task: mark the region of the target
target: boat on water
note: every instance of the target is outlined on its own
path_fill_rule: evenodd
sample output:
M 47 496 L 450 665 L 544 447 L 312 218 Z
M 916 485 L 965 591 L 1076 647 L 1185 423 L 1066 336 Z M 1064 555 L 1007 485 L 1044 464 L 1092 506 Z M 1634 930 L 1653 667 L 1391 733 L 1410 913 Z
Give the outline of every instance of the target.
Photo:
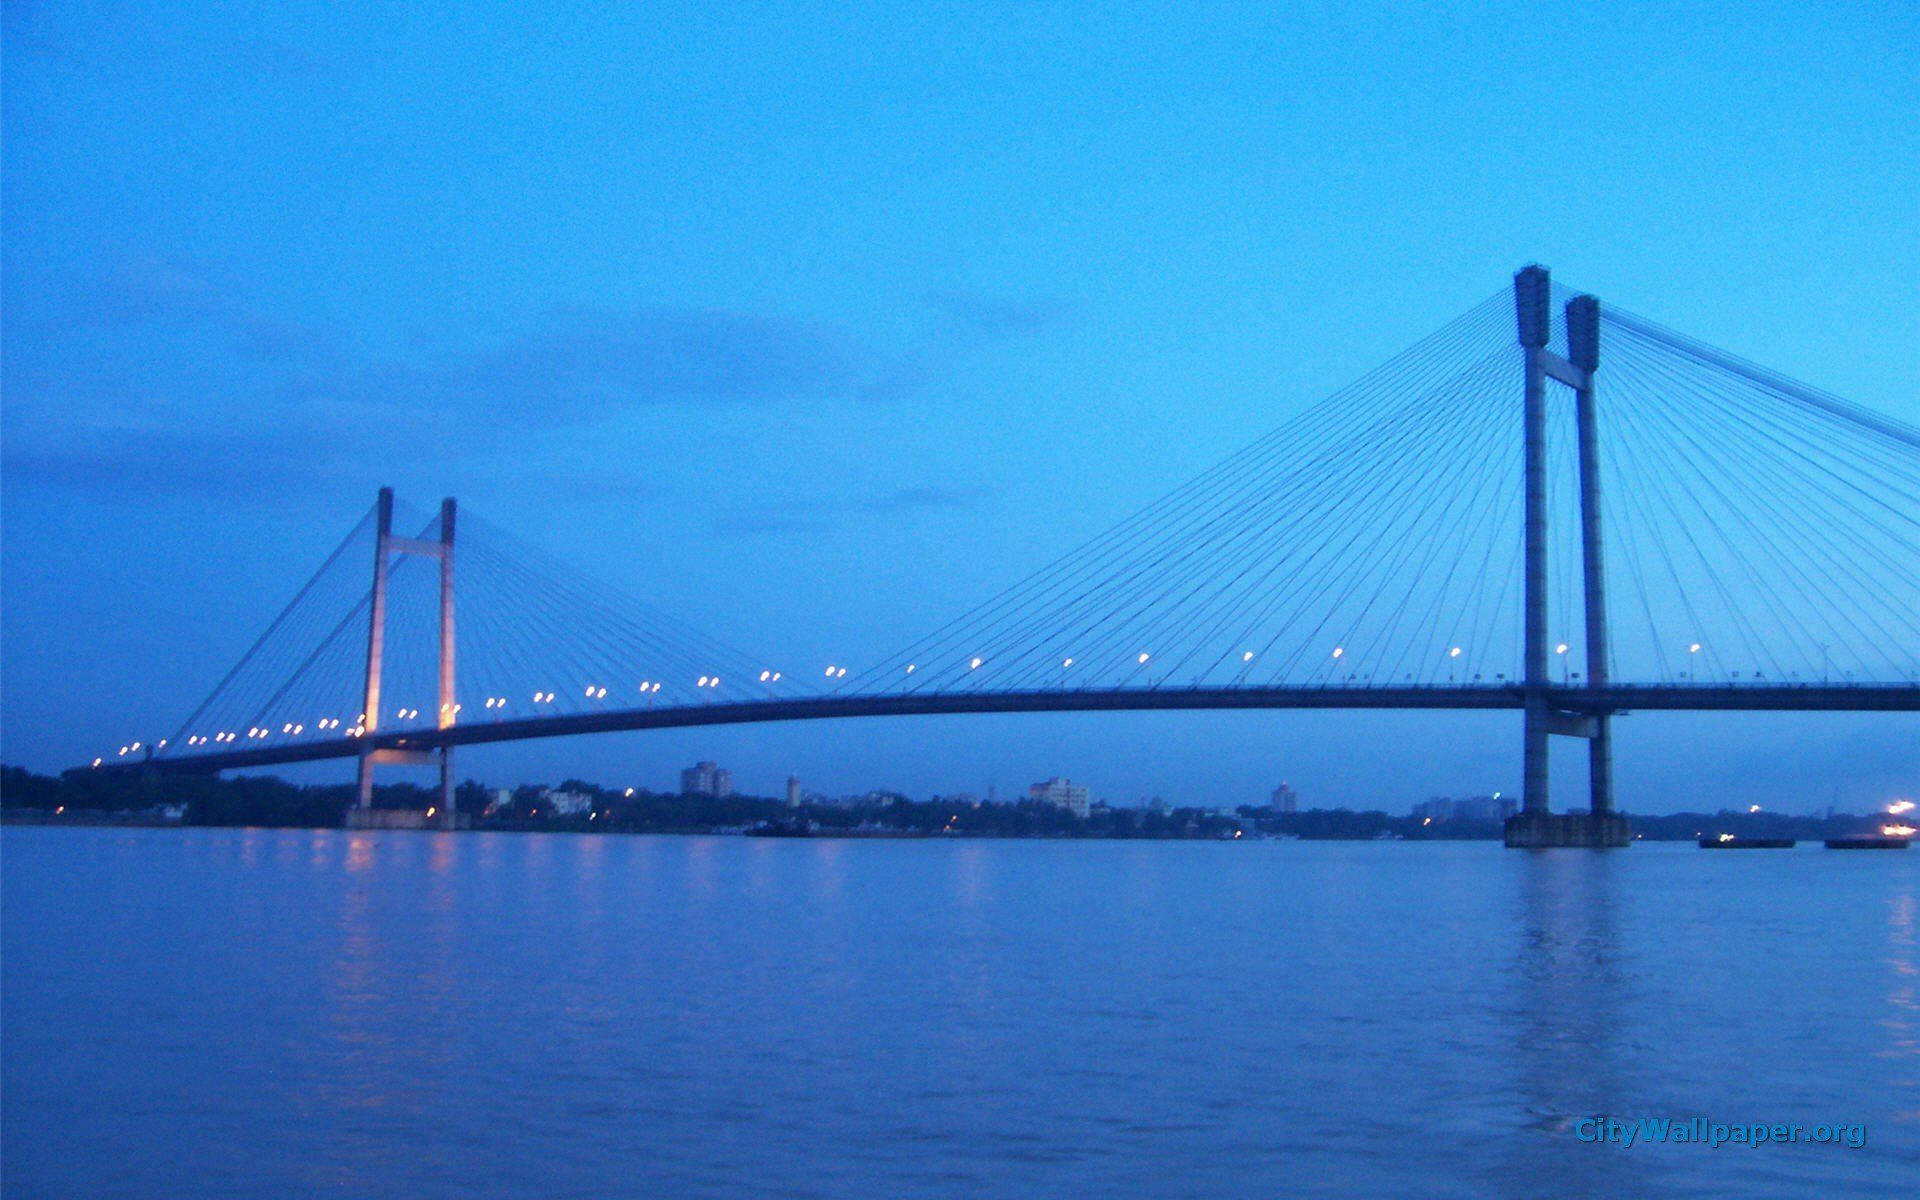
M 1797 845 L 1796 839 L 1776 838 L 1742 837 L 1726 833 L 1702 836 L 1698 840 L 1699 847 L 1703 849 L 1791 849 Z
M 1881 824 L 1875 833 L 1827 839 L 1825 844 L 1828 849 L 1905 849 L 1919 831 L 1906 817 L 1916 809 L 1915 801 L 1900 798 L 1886 806 L 1887 823 Z

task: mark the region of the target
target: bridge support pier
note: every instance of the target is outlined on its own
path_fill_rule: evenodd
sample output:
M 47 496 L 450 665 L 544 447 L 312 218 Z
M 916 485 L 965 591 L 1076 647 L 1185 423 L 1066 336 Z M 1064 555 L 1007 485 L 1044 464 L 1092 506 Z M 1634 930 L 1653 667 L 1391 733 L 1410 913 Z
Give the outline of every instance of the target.
M 440 592 L 438 686 L 438 729 L 452 729 L 458 714 L 455 683 L 454 541 L 457 502 L 450 497 L 443 499 L 440 513 L 439 574 Z M 439 750 L 439 802 L 436 807 L 439 827 L 450 830 L 457 827 L 453 774 L 453 747 L 444 744 Z
M 392 488 L 383 486 L 378 493 L 377 506 L 374 568 L 370 605 L 369 636 L 362 709 L 355 727 L 356 735 L 365 739 L 357 763 L 357 810 L 369 810 L 372 805 L 374 750 L 370 740 L 379 726 L 382 679 L 383 649 L 394 493 Z
M 442 501 L 439 540 L 432 542 L 394 536 L 392 532 L 393 489 L 381 488 L 377 505 L 375 563 L 371 596 L 369 634 L 363 707 L 356 730 L 364 742 L 359 754 L 356 811 L 349 823 L 357 827 L 374 827 L 367 814 L 372 802 L 375 763 L 421 764 L 437 759 L 439 770 L 438 802 L 432 811 L 432 824 L 448 830 L 457 827 L 451 746 L 443 746 L 432 752 L 377 748 L 372 739 L 379 726 L 388 577 L 394 553 L 419 555 L 438 559 L 440 569 L 439 652 L 437 729 L 445 730 L 454 726 L 459 710 L 455 697 L 455 646 L 453 557 L 456 505 L 451 497 Z
M 1580 295 L 1566 304 L 1568 358 L 1547 350 L 1551 326 L 1551 288 L 1548 270 L 1535 264 L 1514 277 L 1518 339 L 1524 354 L 1524 640 L 1523 809 L 1505 828 L 1509 847 L 1625 846 L 1631 838 L 1625 821 L 1613 812 L 1610 712 L 1572 712 L 1557 706 L 1550 671 L 1547 589 L 1547 445 L 1546 392 L 1549 381 L 1558 381 L 1576 392 L 1586 666 L 1590 688 L 1604 687 L 1608 677 L 1608 648 L 1594 379 L 1598 367 L 1599 305 L 1595 297 Z M 1587 813 L 1553 814 L 1550 807 L 1550 736 L 1579 736 L 1589 742 L 1590 806 Z M 1551 650 L 1564 655 L 1564 642 Z

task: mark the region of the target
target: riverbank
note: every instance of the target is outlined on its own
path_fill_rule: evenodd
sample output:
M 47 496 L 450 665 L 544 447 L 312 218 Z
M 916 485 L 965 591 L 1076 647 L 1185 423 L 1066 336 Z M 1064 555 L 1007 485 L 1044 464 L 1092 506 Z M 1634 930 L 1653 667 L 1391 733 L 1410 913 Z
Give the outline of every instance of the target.
M 608 788 L 570 778 L 557 786 L 531 785 L 496 790 L 468 780 L 454 790 L 459 824 L 481 831 L 793 836 L 828 838 L 1009 838 L 1183 840 L 1434 841 L 1501 840 L 1500 821 L 1434 820 L 1346 808 L 1282 812 L 1268 806 L 1184 805 L 1116 806 L 1094 803 L 1084 815 L 1044 801 L 920 800 L 884 791 L 842 801 L 809 800 L 796 806 L 771 797 L 677 794 Z M 302 786 L 271 776 L 205 776 L 74 771 L 57 778 L 0 767 L 0 818 L 10 824 L 343 828 L 355 798 L 351 785 Z M 1817 840 L 1878 834 L 1884 815 L 1796 816 L 1760 811 L 1629 816 L 1635 841 L 1690 841 L 1705 836 Z M 422 817 L 439 802 L 438 792 L 405 783 L 379 786 L 374 793 L 375 824 L 396 827 L 430 824 Z

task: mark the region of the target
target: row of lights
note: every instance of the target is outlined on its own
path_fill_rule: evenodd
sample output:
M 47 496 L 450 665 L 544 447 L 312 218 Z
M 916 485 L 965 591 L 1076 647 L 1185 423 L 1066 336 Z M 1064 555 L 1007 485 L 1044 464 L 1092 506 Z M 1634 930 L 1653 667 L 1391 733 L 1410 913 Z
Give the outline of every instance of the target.
M 609 694 L 606 686 L 588 685 L 583 692 L 588 699 L 604 699 Z M 191 745 L 205 744 L 209 741 L 233 741 L 233 734 L 219 734 L 210 739 L 199 734 L 188 740 Z M 720 677 L 702 675 L 696 682 L 698 688 L 717 688 Z M 641 694 L 657 693 L 663 685 L 656 681 L 642 681 L 638 688 Z M 533 703 L 552 703 L 557 695 L 550 691 L 536 691 L 533 696 Z M 779 682 L 783 676 L 779 671 L 763 670 L 758 678 L 764 683 Z M 828 664 L 824 674 L 830 678 L 844 678 L 848 668 Z M 506 697 L 488 697 L 484 706 L 490 710 L 507 707 Z M 402 707 L 395 714 L 401 720 L 418 719 L 419 709 Z M 341 722 L 337 717 L 316 722 L 316 728 L 324 730 L 340 727 Z M 975 655 L 969 660 L 968 670 L 976 670 L 984 665 L 985 659 Z M 283 734 L 300 734 L 305 727 L 290 723 L 281 730 Z M 1334 646 L 1329 656 L 1337 660 L 1346 656 L 1345 646 Z M 1463 653 L 1463 647 L 1453 645 L 1447 652 L 1447 658 L 1458 659 Z M 1151 658 L 1150 653 L 1142 651 L 1136 657 L 1137 665 L 1145 665 Z M 1569 643 L 1561 642 L 1554 647 L 1557 654 L 1564 655 L 1570 651 Z M 1687 647 L 1690 654 L 1698 654 L 1703 648 L 1701 643 L 1693 642 Z M 1240 656 L 1243 663 L 1253 661 L 1256 652 L 1248 650 Z M 1062 659 L 1062 669 L 1070 669 L 1076 660 L 1070 656 Z M 442 705 L 442 711 L 460 712 L 461 705 Z M 138 750 L 139 742 L 120 750 L 121 755 Z M 910 675 L 917 670 L 917 663 L 909 663 L 904 670 Z M 267 736 L 265 731 L 249 730 L 248 737 Z
M 230 731 L 223 731 L 212 735 L 191 735 L 188 740 L 189 746 L 232 742 L 241 735 Z M 340 728 L 342 721 L 337 718 L 321 718 L 314 723 L 315 730 L 328 730 Z M 272 736 L 271 727 L 257 726 L 249 729 L 245 736 L 252 740 Z M 305 723 L 286 722 L 280 732 L 284 735 L 299 735 L 305 732 Z M 136 742 L 131 748 L 123 749 L 122 753 L 139 748 Z M 164 747 L 166 743 L 163 739 L 157 746 Z M 403 717 L 407 710 L 402 710 Z
M 608 693 L 606 686 L 589 685 L 583 690 L 587 699 L 605 699 Z M 720 677 L 703 675 L 698 678 L 696 687 L 704 689 L 718 688 Z M 643 681 L 638 688 L 642 694 L 658 693 L 662 685 L 656 681 Z M 538 691 L 533 696 L 534 703 L 552 703 L 557 695 L 552 691 Z M 399 720 L 418 719 L 419 709 L 402 707 L 395 715 Z M 824 673 L 831 678 L 844 678 L 848 668 L 829 664 Z M 763 670 L 759 678 L 762 683 L 778 682 L 782 677 L 780 672 Z M 506 697 L 489 697 L 484 704 L 489 710 L 507 706 Z M 326 719 L 316 723 L 319 729 L 337 728 L 341 722 L 337 719 Z M 280 732 L 297 735 L 303 732 L 303 726 L 289 723 Z M 975 655 L 969 661 L 969 670 L 978 670 L 986 660 Z M 1335 646 L 1331 652 L 1332 659 L 1342 659 L 1346 653 L 1345 646 Z M 1452 646 L 1446 654 L 1451 659 L 1456 659 L 1463 654 L 1463 647 Z M 1145 665 L 1151 658 L 1150 652 L 1137 654 L 1136 664 Z M 1570 650 L 1568 643 L 1562 642 L 1555 646 L 1556 653 L 1564 655 Z M 1062 669 L 1070 669 L 1076 660 L 1070 656 L 1062 659 Z M 250 730 L 248 737 L 263 737 L 269 734 L 264 730 Z M 460 712 L 461 705 L 442 705 L 442 711 Z M 1688 647 L 1690 653 L 1698 653 L 1702 648 L 1701 643 L 1693 642 Z M 1254 651 L 1243 651 L 1242 662 L 1252 662 Z M 204 744 L 208 739 L 204 737 L 190 738 L 190 744 Z M 905 671 L 910 674 L 917 670 L 917 663 L 909 663 Z M 122 748 L 122 755 L 139 747 Z M 222 736 L 231 741 L 231 734 Z
M 194 746 L 235 741 L 239 735 L 231 732 L 221 732 L 214 735 L 192 735 L 187 743 Z M 587 699 L 605 699 L 609 693 L 605 686 L 588 685 L 583 691 Z M 639 692 L 644 695 L 656 694 L 664 687 L 660 681 L 646 680 L 639 684 Z M 487 697 L 483 706 L 490 710 L 504 709 L 509 704 L 506 696 Z M 396 710 L 396 720 L 419 719 L 419 708 L 402 706 Z M 316 730 L 338 729 L 343 722 L 337 718 L 324 718 L 314 723 Z M 304 733 L 306 724 L 287 722 L 280 732 L 284 735 L 298 736 Z M 557 694 L 552 691 L 536 691 L 532 701 L 537 704 L 554 703 Z M 245 736 L 252 740 L 270 737 L 273 731 L 267 727 L 249 728 Z M 697 688 L 718 688 L 720 676 L 699 676 Z M 354 728 L 347 731 L 347 736 L 357 737 L 365 734 L 364 713 Z M 135 742 L 119 748 L 119 756 L 137 752 L 144 743 Z M 458 703 L 441 705 L 441 712 L 457 715 L 464 707 Z M 762 682 L 775 682 L 782 678 L 780 672 L 762 671 Z M 103 760 L 97 757 L 93 765 L 99 766 Z M 167 744 L 163 739 L 157 747 Z
M 1337 660 L 1346 656 L 1345 646 L 1335 646 L 1331 651 L 1330 657 Z M 1463 653 L 1463 646 L 1451 646 L 1446 653 L 1448 658 L 1459 658 Z M 970 670 L 978 670 L 985 660 L 976 656 L 970 659 L 968 666 Z M 1136 661 L 1140 666 L 1146 664 L 1152 656 L 1147 652 L 1139 652 Z M 1702 650 L 1702 643 L 1695 642 L 1688 645 L 1688 653 L 1697 654 Z M 1242 653 L 1241 659 L 1243 663 L 1252 662 L 1256 652 L 1249 650 Z M 1556 653 L 1565 655 L 1569 650 L 1569 645 L 1563 641 L 1555 647 Z M 1063 669 L 1071 668 L 1076 660 L 1070 656 L 1063 658 L 1061 665 Z M 906 673 L 911 674 L 918 668 L 915 662 L 906 665 Z M 837 668 L 829 667 L 826 672 L 830 676 L 835 676 Z M 843 667 L 836 673 L 845 675 Z
M 189 745 L 233 742 L 238 734 L 224 731 L 213 735 L 195 735 L 189 738 Z M 609 694 L 606 686 L 588 685 L 584 691 L 587 699 L 604 699 Z M 717 689 L 721 677 L 703 675 L 698 678 L 696 688 Z M 642 681 L 638 687 L 641 695 L 658 693 L 663 685 L 658 681 Z M 418 719 L 420 712 L 418 708 L 403 707 L 396 710 L 396 720 Z M 339 718 L 324 718 L 314 723 L 317 730 L 338 729 L 342 723 Z M 557 694 L 551 691 L 535 691 L 532 701 L 537 704 L 553 703 Z M 509 701 L 503 696 L 486 698 L 485 707 L 490 710 L 504 709 Z M 290 722 L 283 725 L 281 734 L 297 736 L 304 732 L 304 724 Z M 829 664 L 824 673 L 828 678 L 845 678 L 847 667 Z M 779 671 L 763 670 L 759 677 L 762 683 L 779 682 L 783 676 Z M 247 732 L 248 739 L 271 737 L 271 729 L 256 726 Z M 144 743 L 134 742 L 118 749 L 119 756 L 138 752 Z M 365 732 L 363 714 L 347 736 L 363 736 Z M 984 657 L 974 656 L 968 662 L 968 670 L 978 670 L 985 662 Z M 1449 659 L 1458 659 L 1463 653 L 1463 647 L 1453 646 L 1446 652 Z M 1345 646 L 1334 646 L 1330 658 L 1341 659 L 1346 655 Z M 1150 652 L 1138 652 L 1136 663 L 1143 666 L 1151 660 Z M 1569 653 L 1569 643 L 1561 642 L 1555 645 L 1556 655 Z M 1689 654 L 1697 654 L 1704 648 L 1698 641 L 1688 644 Z M 458 714 L 462 705 L 441 705 L 442 711 Z M 1077 660 L 1070 656 L 1062 659 L 1062 669 L 1070 669 Z M 1249 649 L 1240 656 L 1243 663 L 1251 662 L 1256 654 Z M 908 675 L 917 671 L 918 663 L 908 663 L 905 670 Z M 155 748 L 162 748 L 167 744 L 163 739 Z M 103 760 L 95 759 L 96 767 Z
M 981 657 L 975 656 L 969 660 L 968 670 L 978 670 L 986 661 Z M 1136 665 L 1144 665 L 1150 661 L 1151 653 L 1142 651 L 1136 657 Z M 1331 652 L 1331 658 L 1338 659 L 1344 657 L 1346 652 L 1344 647 L 1336 646 Z M 1061 664 L 1062 669 L 1071 669 L 1075 663 L 1075 658 L 1069 656 L 1062 659 Z M 1458 658 L 1462 653 L 1462 647 L 1455 646 L 1449 649 L 1448 654 L 1449 658 Z M 1244 651 L 1241 657 L 1243 663 L 1251 662 L 1255 656 L 1254 651 Z M 917 663 L 908 663 L 905 669 L 909 675 L 917 669 Z M 827 671 L 829 676 L 835 675 L 836 669 L 830 666 Z M 844 669 L 839 669 L 838 674 L 845 675 Z M 1566 648 L 1564 644 L 1559 648 L 1563 653 Z

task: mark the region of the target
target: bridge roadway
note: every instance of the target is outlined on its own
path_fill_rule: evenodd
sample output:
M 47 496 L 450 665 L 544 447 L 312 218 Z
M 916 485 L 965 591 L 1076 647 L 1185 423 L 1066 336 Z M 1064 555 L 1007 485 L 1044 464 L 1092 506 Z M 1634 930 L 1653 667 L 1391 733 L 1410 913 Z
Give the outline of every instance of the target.
M 393 728 L 358 738 L 344 736 L 278 745 L 103 763 L 100 769 L 148 768 L 178 772 L 207 772 L 356 756 L 369 749 L 409 751 L 620 731 L 842 718 L 939 714 L 1242 709 L 1403 710 L 1523 710 L 1526 691 L 1515 684 L 1496 685 L 1377 687 L 1220 687 L 991 691 L 932 694 L 858 694 L 678 705 L 475 722 L 443 729 Z M 1549 702 L 1563 711 L 1596 714 L 1634 711 L 1920 711 L 1920 684 L 1702 684 L 1548 688 Z

